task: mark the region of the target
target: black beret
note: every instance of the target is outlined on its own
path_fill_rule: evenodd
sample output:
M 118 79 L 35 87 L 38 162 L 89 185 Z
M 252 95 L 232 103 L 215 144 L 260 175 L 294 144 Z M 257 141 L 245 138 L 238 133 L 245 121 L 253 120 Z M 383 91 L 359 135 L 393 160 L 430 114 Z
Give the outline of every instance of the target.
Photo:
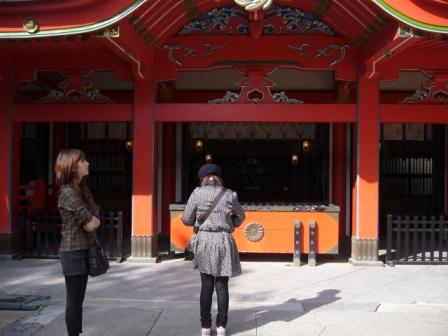
M 206 176 L 214 175 L 222 178 L 222 172 L 221 168 L 217 165 L 212 163 L 207 163 L 200 167 L 198 171 L 198 176 L 201 180 Z

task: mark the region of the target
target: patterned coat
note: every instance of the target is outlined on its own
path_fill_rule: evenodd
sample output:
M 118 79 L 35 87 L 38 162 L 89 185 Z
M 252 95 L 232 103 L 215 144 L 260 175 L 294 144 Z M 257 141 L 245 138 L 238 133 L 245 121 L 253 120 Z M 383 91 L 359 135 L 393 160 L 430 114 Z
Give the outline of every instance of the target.
M 82 194 L 69 185 L 63 185 L 60 189 L 60 193 L 58 201 L 58 208 L 62 221 L 60 252 L 64 252 L 77 250 L 88 249 L 93 243 L 95 239 L 95 233 L 84 230 L 83 225 L 91 221 L 93 215 L 99 218 L 99 211 L 97 206 L 94 202 L 90 192 L 86 186 L 83 192 L 88 196 L 89 200 L 86 200 Z M 89 201 L 90 201 L 92 209 L 89 208 Z
M 231 277 L 241 274 L 241 266 L 237 247 L 232 235 L 234 228 L 240 225 L 245 218 L 244 211 L 238 201 L 237 194 L 231 190 L 227 189 L 212 212 L 203 224 L 200 225 L 196 219 L 205 213 L 221 189 L 221 187 L 216 185 L 207 185 L 205 186 L 196 188 L 192 193 L 185 208 L 182 219 L 185 225 L 196 226 L 199 228 L 195 249 L 195 257 L 193 261 L 194 268 L 197 269 L 202 273 L 209 274 L 213 276 L 227 276 Z M 232 212 L 234 215 L 233 220 L 231 216 Z

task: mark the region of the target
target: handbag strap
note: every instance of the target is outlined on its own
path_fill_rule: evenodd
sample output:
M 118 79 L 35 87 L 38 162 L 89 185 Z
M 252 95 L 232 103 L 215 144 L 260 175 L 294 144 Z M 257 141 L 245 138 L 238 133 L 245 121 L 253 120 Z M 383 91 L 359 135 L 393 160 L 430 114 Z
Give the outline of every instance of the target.
M 224 194 L 226 190 L 225 188 L 221 188 L 221 190 L 217 195 L 212 203 L 208 209 L 206 213 L 199 217 L 198 220 L 201 224 L 204 223 L 216 206 Z
M 93 246 L 97 246 L 101 247 L 101 245 L 96 234 L 96 232 L 94 232 L 94 234 L 95 238 L 93 242 Z

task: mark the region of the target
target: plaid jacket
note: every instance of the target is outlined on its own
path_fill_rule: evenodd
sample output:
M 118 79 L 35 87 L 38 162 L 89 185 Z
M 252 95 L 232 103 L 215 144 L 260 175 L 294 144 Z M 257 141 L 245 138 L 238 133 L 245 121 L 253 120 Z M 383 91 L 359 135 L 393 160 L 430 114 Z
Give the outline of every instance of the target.
M 91 221 L 93 214 L 99 218 L 98 208 L 95 204 L 91 214 L 88 210 L 88 206 L 81 193 L 68 185 L 63 185 L 60 190 L 60 193 L 58 201 L 58 209 L 62 219 L 61 240 L 60 251 L 63 252 L 86 249 L 93 244 L 95 237 L 95 233 L 84 230 L 83 225 Z M 87 190 L 88 194 L 92 200 L 90 192 Z

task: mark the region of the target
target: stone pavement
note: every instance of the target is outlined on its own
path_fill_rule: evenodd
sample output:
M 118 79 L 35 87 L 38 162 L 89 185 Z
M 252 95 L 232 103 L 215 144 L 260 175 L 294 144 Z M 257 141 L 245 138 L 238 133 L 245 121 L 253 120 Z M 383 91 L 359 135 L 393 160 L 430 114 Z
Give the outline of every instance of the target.
M 290 261 L 243 261 L 243 275 L 232 279 L 229 283 L 230 295 L 229 335 L 272 336 L 351 335 L 448 336 L 448 266 L 355 267 L 345 262 L 324 262 L 315 267 L 306 266 L 294 267 Z M 174 336 L 179 335 L 194 336 L 199 334 L 199 295 L 200 287 L 199 274 L 192 269 L 191 262 L 179 258 L 156 264 L 112 263 L 110 271 L 106 275 L 89 279 L 84 311 L 84 336 L 118 335 L 137 336 Z M 58 260 L 26 259 L 20 261 L 0 259 L 0 305 L 16 301 L 26 308 L 39 303 L 40 309 L 23 313 L 16 320 L 0 328 L 0 335 L 23 336 L 27 335 L 46 336 L 57 336 L 66 335 L 64 318 L 65 290 Z M 10 313 L 4 310 L 0 314 L 0 321 L 5 320 Z
M 29 314 L 29 311 L 19 310 L 1 310 L 0 313 L 0 330 L 4 327 L 13 322 L 20 319 Z

